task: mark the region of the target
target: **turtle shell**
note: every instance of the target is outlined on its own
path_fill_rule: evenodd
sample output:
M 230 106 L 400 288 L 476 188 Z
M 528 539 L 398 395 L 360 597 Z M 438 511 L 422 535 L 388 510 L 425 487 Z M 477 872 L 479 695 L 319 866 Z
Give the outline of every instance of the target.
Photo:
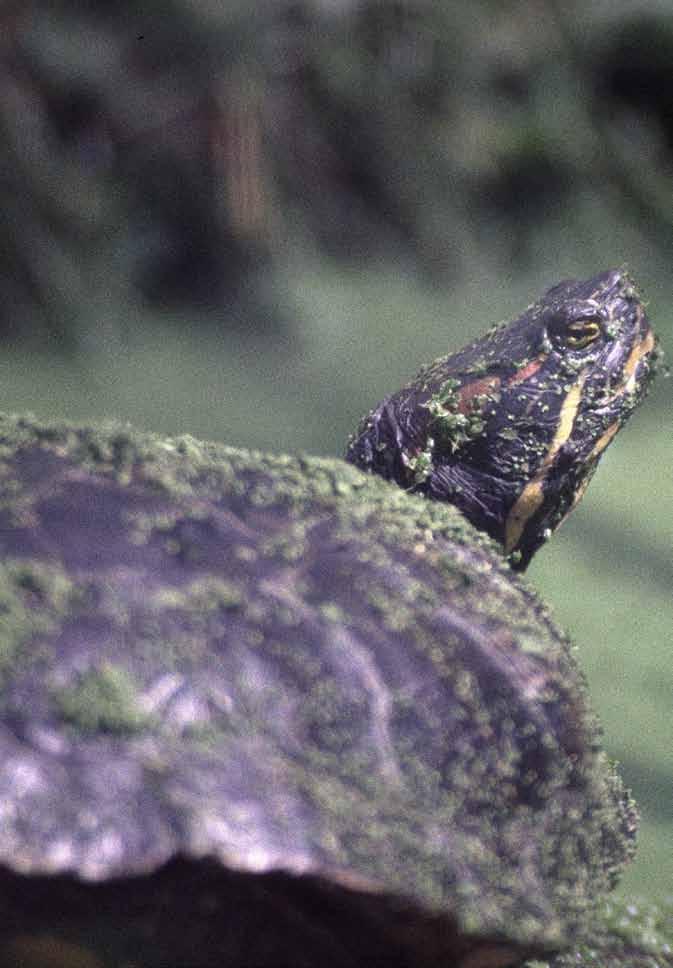
M 0 955 L 6 964 L 133 965 L 499 966 L 562 946 L 583 930 L 594 900 L 607 892 L 632 848 L 635 812 L 605 756 L 571 648 L 536 597 L 502 560 L 496 546 L 449 506 L 431 502 L 338 460 L 266 456 L 184 438 L 167 441 L 119 426 L 91 429 L 7 417 L 0 420 Z

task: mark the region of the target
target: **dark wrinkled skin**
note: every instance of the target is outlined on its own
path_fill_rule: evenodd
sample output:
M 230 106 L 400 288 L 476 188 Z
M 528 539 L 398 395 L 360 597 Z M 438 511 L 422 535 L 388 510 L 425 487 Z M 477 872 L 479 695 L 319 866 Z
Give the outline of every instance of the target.
M 262 455 L 184 438 L 164 439 L 118 426 L 78 427 L 0 415 L 0 965 L 175 968 L 305 967 L 498 968 L 566 946 L 592 926 L 594 902 L 612 888 L 635 846 L 636 810 L 604 753 L 573 651 L 533 593 L 511 571 L 494 543 L 447 503 L 427 500 L 339 460 Z M 475 423 L 457 429 L 468 439 L 481 433 Z
M 502 544 L 514 567 L 524 569 L 533 555 L 579 500 L 604 449 L 643 397 L 653 371 L 656 347 L 642 304 L 627 274 L 612 270 L 585 282 L 567 281 L 556 286 L 517 319 L 453 355 L 436 361 L 405 388 L 386 399 L 366 418 L 348 450 L 346 458 L 362 468 L 394 480 L 403 487 L 458 506 L 473 524 Z M 596 327 L 597 338 L 586 346 L 572 347 L 571 341 L 585 324 Z

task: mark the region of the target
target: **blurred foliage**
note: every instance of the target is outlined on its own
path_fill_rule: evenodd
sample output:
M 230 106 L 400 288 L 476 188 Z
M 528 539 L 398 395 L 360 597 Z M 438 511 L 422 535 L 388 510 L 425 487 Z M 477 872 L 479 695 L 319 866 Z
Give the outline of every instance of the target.
M 3 5 L 0 48 L 0 160 L 5 176 L 0 187 L 5 228 L 0 253 L 0 331 L 16 336 L 31 333 L 39 322 L 64 340 L 80 336 L 102 276 L 113 289 L 110 300 L 139 298 L 147 305 L 205 306 L 259 334 L 288 326 L 289 313 L 274 275 L 290 255 L 307 247 L 349 265 L 396 256 L 447 285 L 487 259 L 512 274 L 532 265 L 541 235 L 583 197 L 613 208 L 656 243 L 673 243 L 673 112 L 672 107 L 673 15 L 656 17 L 644 4 L 593 5 L 522 2 L 464 4 L 423 0 L 315 0 L 220 4 L 182 0 L 159 4 L 27 0 Z
M 80 419 L 114 415 L 166 433 L 183 431 L 253 446 L 337 453 L 362 412 L 413 374 L 419 365 L 516 312 L 558 279 L 627 263 L 652 297 L 651 314 L 665 345 L 673 329 L 670 270 L 673 253 L 673 8 L 660 0 L 513 0 L 464 4 L 451 0 L 176 0 L 110 4 L 101 0 L 3 0 L 0 20 L 0 406 Z M 672 580 L 671 389 L 664 380 L 605 460 L 583 508 L 535 561 L 530 574 L 578 641 L 611 754 L 620 760 L 644 812 L 641 853 L 626 883 L 654 896 L 673 891 Z

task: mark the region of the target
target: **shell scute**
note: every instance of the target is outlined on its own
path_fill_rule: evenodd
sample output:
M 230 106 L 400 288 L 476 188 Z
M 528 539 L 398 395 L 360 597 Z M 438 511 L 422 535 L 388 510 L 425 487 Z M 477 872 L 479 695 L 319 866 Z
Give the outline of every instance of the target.
M 151 873 L 178 856 L 214 856 L 229 871 L 308 875 L 413 901 L 422 911 L 450 913 L 460 936 L 505 937 L 515 946 L 551 947 L 582 918 L 591 896 L 604 890 L 628 847 L 621 793 L 615 793 L 571 651 L 531 592 L 511 574 L 488 539 L 478 533 L 454 510 L 406 493 L 338 461 L 265 457 L 214 445 L 187 447 L 127 431 L 121 448 L 117 430 L 97 431 L 95 448 L 87 430 L 3 421 L 4 440 L 18 433 L 20 445 L 4 449 L 3 476 L 23 513 L 4 518 L 2 595 L 9 624 L 2 670 L 3 716 L 0 726 L 0 799 L 7 808 L 0 834 L 0 865 L 36 876 L 61 870 L 97 880 Z

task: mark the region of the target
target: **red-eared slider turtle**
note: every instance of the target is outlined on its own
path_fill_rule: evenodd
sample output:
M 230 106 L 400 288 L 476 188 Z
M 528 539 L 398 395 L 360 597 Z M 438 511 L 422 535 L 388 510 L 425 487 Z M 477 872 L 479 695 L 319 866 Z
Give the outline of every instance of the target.
M 98 968 L 154 966 L 502 966 L 569 945 L 590 926 L 593 903 L 609 890 L 632 849 L 635 810 L 604 754 L 569 643 L 501 554 L 521 567 L 579 498 L 598 458 L 643 395 L 651 372 L 655 340 L 629 278 L 614 270 L 583 283 L 563 282 L 521 316 L 455 355 L 437 361 L 366 418 L 344 461 L 259 454 L 186 438 L 164 440 L 117 426 L 93 429 L 5 416 L 0 423 L 0 964 Z

